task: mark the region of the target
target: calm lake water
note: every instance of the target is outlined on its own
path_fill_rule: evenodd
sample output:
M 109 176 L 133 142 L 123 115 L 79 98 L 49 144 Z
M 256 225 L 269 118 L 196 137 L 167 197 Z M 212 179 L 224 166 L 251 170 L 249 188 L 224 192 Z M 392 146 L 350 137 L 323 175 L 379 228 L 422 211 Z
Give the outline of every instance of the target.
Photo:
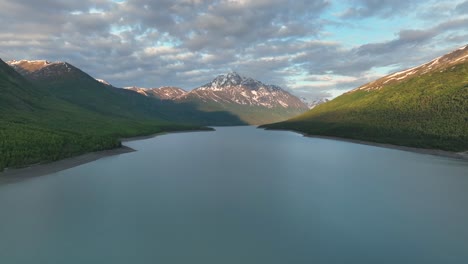
M 306 138 L 291 132 L 271 132 L 248 127 L 218 128 L 216 132 L 179 133 L 125 143 L 138 152 L 110 157 L 57 173 L 0 186 L 0 263 L 14 263 L 81 264 L 85 263 L 242 264 L 281 264 L 412 263 L 457 264 L 468 263 L 468 163 L 451 159 L 324 139 Z

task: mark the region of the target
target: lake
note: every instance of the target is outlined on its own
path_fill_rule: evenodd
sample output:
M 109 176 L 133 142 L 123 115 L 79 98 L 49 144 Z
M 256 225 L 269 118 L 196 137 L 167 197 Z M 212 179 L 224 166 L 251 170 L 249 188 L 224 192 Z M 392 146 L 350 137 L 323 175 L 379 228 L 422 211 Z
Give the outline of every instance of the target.
M 130 263 L 279 264 L 412 263 L 456 264 L 468 263 L 468 162 L 458 160 L 326 139 L 307 138 L 292 132 L 259 130 L 253 127 L 225 127 L 213 132 L 178 133 L 124 143 L 139 151 L 102 159 L 60 172 L 0 186 L 0 263 L 71 263 Z

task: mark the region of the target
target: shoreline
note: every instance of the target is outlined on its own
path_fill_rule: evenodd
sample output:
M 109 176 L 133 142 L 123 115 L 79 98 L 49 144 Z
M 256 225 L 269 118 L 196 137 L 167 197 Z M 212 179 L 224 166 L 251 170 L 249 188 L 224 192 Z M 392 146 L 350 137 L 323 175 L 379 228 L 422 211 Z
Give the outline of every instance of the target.
M 0 172 L 0 185 L 2 184 L 15 182 L 27 179 L 46 175 L 58 172 L 94 161 L 102 158 L 107 157 L 128 153 L 137 151 L 127 146 L 123 146 L 118 148 L 113 149 L 94 152 L 87 153 L 77 156 L 67 158 L 47 163 L 41 163 L 28 166 L 29 167 L 14 169 L 8 169 L 4 172 Z
M 120 140 L 122 143 L 127 142 L 141 140 L 153 138 L 159 136 L 170 134 L 184 133 L 199 132 L 212 132 L 216 129 L 208 127 L 211 129 L 207 129 L 189 130 L 184 130 L 176 131 L 170 132 L 172 131 L 166 132 L 166 131 L 148 135 L 144 136 L 138 136 L 126 138 L 120 138 Z
M 296 133 L 301 135 L 305 137 L 325 139 L 353 143 L 358 144 L 378 147 L 390 149 L 394 149 L 403 151 L 435 156 L 450 158 L 461 160 L 468 162 L 468 151 L 462 152 L 454 152 L 436 149 L 428 149 L 412 147 L 396 145 L 391 144 L 374 142 L 355 139 L 351 139 L 331 136 L 313 135 L 298 131 L 285 129 L 275 129 L 259 128 L 262 129 L 272 131 L 286 131 Z
M 55 161 L 44 163 L 34 164 L 24 168 L 8 169 L 0 173 L 0 185 L 17 182 L 23 180 L 46 175 L 62 171 L 101 159 L 102 158 L 124 154 L 138 151 L 125 145 L 120 146 L 122 147 L 102 151 L 92 152 Z M 133 141 L 153 138 L 158 136 L 176 133 L 203 132 L 215 131 L 214 130 L 191 130 L 168 132 L 161 132 L 145 136 L 139 136 L 127 138 L 122 138 L 119 140 L 123 143 Z
M 75 167 L 107 157 L 129 153 L 138 151 L 122 144 L 122 147 L 108 150 L 87 153 L 77 156 L 67 158 L 47 163 L 34 164 L 24 168 L 12 169 L 8 169 L 0 173 L 0 185 L 11 183 L 35 177 L 51 174 Z M 311 135 L 298 131 L 283 129 L 270 129 L 260 128 L 271 131 L 285 131 L 299 134 L 305 137 L 316 138 L 340 141 L 358 144 L 398 150 L 422 154 L 456 159 L 468 162 L 468 151 L 464 152 L 453 152 L 435 149 L 426 149 L 403 146 L 352 139 L 329 136 Z M 153 138 L 159 136 L 176 133 L 205 132 L 216 131 L 214 130 L 191 130 L 168 132 L 161 132 L 145 136 L 139 136 L 120 139 L 122 143 Z

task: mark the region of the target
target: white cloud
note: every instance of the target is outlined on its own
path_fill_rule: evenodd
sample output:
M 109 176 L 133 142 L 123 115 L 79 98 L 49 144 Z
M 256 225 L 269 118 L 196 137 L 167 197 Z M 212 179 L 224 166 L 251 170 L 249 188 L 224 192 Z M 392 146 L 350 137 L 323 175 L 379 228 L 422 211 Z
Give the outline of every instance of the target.
M 302 94 L 327 95 L 351 89 L 385 73 L 382 69 L 396 69 L 413 66 L 440 55 L 454 47 L 466 44 L 468 16 L 466 9 L 466 1 L 431 1 L 444 11 L 440 14 L 425 1 L 374 1 L 360 0 L 350 1 L 351 5 L 345 5 L 326 0 L 299 0 L 295 1 L 273 0 L 129 0 L 125 1 L 95 0 L 68 1 L 64 0 L 8 0 L 0 2 L 0 23 L 9 26 L 0 27 L 0 57 L 5 60 L 16 59 L 40 59 L 68 61 L 92 75 L 104 79 L 117 86 L 138 86 L 151 87 L 165 85 L 174 85 L 189 89 L 207 82 L 217 75 L 227 71 L 234 70 L 265 82 L 287 86 Z M 378 23 L 395 16 L 410 16 L 411 20 L 428 26 L 419 28 L 411 24 L 385 33 L 387 41 L 376 39 L 353 46 L 328 38 L 356 26 L 353 22 L 369 18 Z M 340 9 L 349 11 L 345 18 L 333 16 L 329 13 Z M 427 17 L 438 17 L 436 22 L 428 23 Z M 407 9 L 411 6 L 410 15 Z

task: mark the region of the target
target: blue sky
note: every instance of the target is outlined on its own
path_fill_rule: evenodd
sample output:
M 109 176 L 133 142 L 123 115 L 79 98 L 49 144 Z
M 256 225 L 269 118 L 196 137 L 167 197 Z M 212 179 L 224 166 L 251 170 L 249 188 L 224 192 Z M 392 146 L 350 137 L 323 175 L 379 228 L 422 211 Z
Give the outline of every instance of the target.
M 178 86 L 189 90 L 207 83 L 217 75 L 232 71 L 269 83 L 280 85 L 301 96 L 312 98 L 335 96 L 391 72 L 418 65 L 468 43 L 468 1 L 349 0 L 342 1 L 324 0 L 123 0 L 83 0 L 79 1 L 57 0 L 0 0 L 0 23 L 9 26 L 0 28 L 0 58 L 6 61 L 16 59 L 41 59 L 66 61 L 80 68 L 94 77 L 104 79 L 116 86 L 160 87 L 165 85 Z

